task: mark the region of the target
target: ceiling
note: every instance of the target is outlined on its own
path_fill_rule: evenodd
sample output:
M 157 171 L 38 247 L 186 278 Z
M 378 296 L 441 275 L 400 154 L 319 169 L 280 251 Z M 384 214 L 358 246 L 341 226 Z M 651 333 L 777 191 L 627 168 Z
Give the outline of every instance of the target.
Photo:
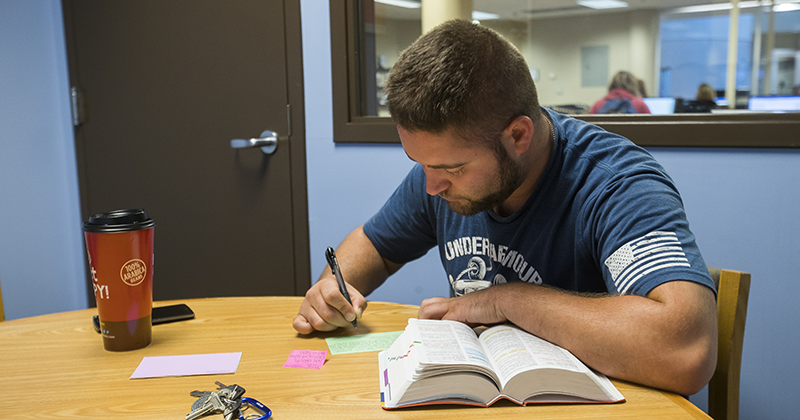
M 503 20 L 527 20 L 539 18 L 574 15 L 606 13 L 626 11 L 641 9 L 660 10 L 667 10 L 690 6 L 705 5 L 717 3 L 730 3 L 730 0 L 625 0 L 629 6 L 623 9 L 594 10 L 577 4 L 576 0 L 473 0 L 473 10 L 496 14 Z M 418 20 L 420 16 L 420 9 L 410 9 L 382 4 L 376 4 L 376 16 L 389 16 L 393 19 L 402 20 Z M 787 2 L 795 2 L 799 0 L 775 0 L 775 4 Z
M 582 13 L 597 13 L 602 12 L 579 5 L 574 0 L 473 0 L 473 8 L 484 12 L 498 14 L 503 19 L 523 19 L 545 15 L 558 15 Z M 623 9 L 614 9 L 606 10 L 616 12 L 640 9 L 654 9 L 663 10 L 693 5 L 713 3 L 725 3 L 729 1 L 711 0 L 625 0 L 629 6 Z

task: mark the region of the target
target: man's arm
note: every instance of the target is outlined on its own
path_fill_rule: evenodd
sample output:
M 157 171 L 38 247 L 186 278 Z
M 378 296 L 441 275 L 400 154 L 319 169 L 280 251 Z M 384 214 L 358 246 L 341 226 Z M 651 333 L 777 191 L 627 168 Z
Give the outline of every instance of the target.
M 392 263 L 383 259 L 363 231 L 363 227 L 359 227 L 349 234 L 336 250 L 336 254 L 353 305 L 350 305 L 341 294 L 336 281 L 329 267 L 326 267 L 319 279 L 307 292 L 296 317 L 293 322 L 293 326 L 300 334 L 308 334 L 314 331 L 329 331 L 349 325 L 353 319 L 360 318 L 367 305 L 365 297 L 385 281 L 387 277 L 397 271 L 402 265 Z
M 645 297 L 631 295 L 590 297 L 574 294 L 550 287 L 520 283 L 497 285 L 456 298 L 435 298 L 422 301 L 419 318 L 448 319 L 470 323 L 487 324 L 509 321 L 538 336 L 566 348 L 591 367 L 610 376 L 687 395 L 700 391 L 710 379 L 715 369 L 717 349 L 717 323 L 714 293 L 708 287 L 688 281 L 672 281 L 657 286 Z

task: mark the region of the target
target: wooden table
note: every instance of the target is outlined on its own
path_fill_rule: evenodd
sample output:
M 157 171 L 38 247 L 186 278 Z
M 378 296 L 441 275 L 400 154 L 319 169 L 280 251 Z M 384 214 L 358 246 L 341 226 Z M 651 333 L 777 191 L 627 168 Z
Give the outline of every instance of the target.
M 5 395 L 0 401 L 0 419 L 183 419 L 195 399 L 188 394 L 193 390 L 213 390 L 215 381 L 244 386 L 248 395 L 272 408 L 274 419 L 461 419 L 465 417 L 500 419 L 644 419 L 710 419 L 702 411 L 680 396 L 619 381 L 613 381 L 628 401 L 618 404 L 562 405 L 535 405 L 523 407 L 502 401 L 489 408 L 454 406 L 422 407 L 385 411 L 380 406 L 376 352 L 330 355 L 321 370 L 283 368 L 291 349 L 328 350 L 324 337 L 404 330 L 408 318 L 417 316 L 418 307 L 372 301 L 357 331 L 351 328 L 333 333 L 299 336 L 290 326 L 303 298 L 297 297 L 203 298 L 185 301 L 197 314 L 194 320 L 154 326 L 152 344 L 144 349 L 118 353 L 104 351 L 100 335 L 93 330 L 91 318 L 97 310 L 91 309 L 0 322 L 0 377 Z M 158 356 L 215 353 L 243 352 L 236 374 L 158 378 L 130 380 L 130 376 L 145 356 Z M 222 415 L 212 415 L 208 419 L 223 419 Z M 157 302 L 157 306 L 180 302 Z

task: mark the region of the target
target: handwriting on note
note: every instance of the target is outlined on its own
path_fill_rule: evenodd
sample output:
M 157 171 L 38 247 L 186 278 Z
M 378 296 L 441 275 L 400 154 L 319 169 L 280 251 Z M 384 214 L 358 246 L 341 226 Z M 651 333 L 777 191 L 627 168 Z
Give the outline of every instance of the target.
M 404 331 L 397 331 L 393 332 L 364 334 L 359 335 L 342 337 L 331 337 L 325 338 L 332 355 L 351 353 L 363 352 L 380 351 L 388 349 L 397 338 Z
M 320 369 L 326 361 L 327 351 L 303 350 L 292 350 L 287 361 L 282 367 L 313 369 Z

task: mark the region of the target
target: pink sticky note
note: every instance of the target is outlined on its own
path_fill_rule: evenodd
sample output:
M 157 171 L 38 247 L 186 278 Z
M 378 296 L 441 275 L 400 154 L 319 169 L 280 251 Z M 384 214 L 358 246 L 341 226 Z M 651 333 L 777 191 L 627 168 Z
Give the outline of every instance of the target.
M 313 369 L 320 369 L 324 363 L 327 355 L 327 351 L 301 350 L 292 350 L 287 361 L 282 367 Z

